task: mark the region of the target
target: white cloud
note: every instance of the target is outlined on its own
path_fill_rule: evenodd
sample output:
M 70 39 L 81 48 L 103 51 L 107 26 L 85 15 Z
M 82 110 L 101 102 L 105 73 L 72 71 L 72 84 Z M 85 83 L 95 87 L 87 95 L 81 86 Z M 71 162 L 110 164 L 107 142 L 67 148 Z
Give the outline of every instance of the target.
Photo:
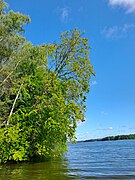
M 91 84 L 92 86 L 97 84 L 97 81 L 92 81 Z
M 64 23 L 68 22 L 70 13 L 70 7 L 57 7 L 54 12 L 59 16 L 60 20 Z
M 109 127 L 105 130 L 113 130 L 113 127 Z
M 125 37 L 127 33 L 131 30 L 135 30 L 135 24 L 125 24 L 122 26 L 118 26 L 106 27 L 100 32 L 107 38 L 118 38 Z
M 119 28 L 116 26 L 112 26 L 114 27 L 106 27 L 102 30 L 102 34 L 105 35 L 106 39 L 107 38 L 113 37 L 117 35 L 118 31 Z
M 135 126 L 133 126 L 128 129 L 133 130 L 135 129 Z
M 60 20 L 65 23 L 66 22 L 68 21 L 69 17 L 70 11 L 69 7 L 57 7 L 56 12 L 60 17 Z
M 135 28 L 135 24 L 124 24 L 123 28 L 122 29 L 123 32 L 126 32 L 130 29 Z
M 112 6 L 119 6 L 124 8 L 125 10 L 126 8 L 126 13 L 130 13 L 134 12 L 135 14 L 135 0 L 109 0 L 109 4 Z
M 109 131 L 114 130 L 113 127 L 106 127 L 108 128 L 98 129 L 96 130 L 105 131 Z
M 69 16 L 69 8 L 65 7 L 64 7 L 60 9 L 60 14 L 61 12 L 60 16 L 61 14 L 61 20 L 64 22 L 68 20 Z
M 92 135 L 94 134 L 90 132 L 85 132 L 81 133 L 77 133 L 76 136 L 78 141 L 84 140 L 91 139 L 95 136 Z M 92 136 L 93 136 L 93 137 L 92 138 Z
M 77 128 L 79 126 L 83 126 L 85 123 L 85 121 L 81 122 L 83 121 L 77 121 Z

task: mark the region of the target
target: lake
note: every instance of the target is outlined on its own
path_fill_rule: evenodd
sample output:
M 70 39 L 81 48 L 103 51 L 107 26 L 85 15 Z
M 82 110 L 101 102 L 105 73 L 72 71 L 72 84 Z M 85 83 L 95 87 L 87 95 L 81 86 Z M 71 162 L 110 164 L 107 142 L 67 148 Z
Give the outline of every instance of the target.
M 120 141 L 115 141 L 93 142 L 82 142 L 75 144 L 68 144 L 69 152 L 65 154 L 63 158 L 59 160 L 55 160 L 44 162 L 26 163 L 12 164 L 4 165 L 0 165 L 0 180 L 55 180 L 78 179 L 76 180 L 91 179 L 97 179 L 102 180 L 107 179 L 111 180 L 116 179 L 131 179 L 135 180 L 135 140 L 122 140 Z

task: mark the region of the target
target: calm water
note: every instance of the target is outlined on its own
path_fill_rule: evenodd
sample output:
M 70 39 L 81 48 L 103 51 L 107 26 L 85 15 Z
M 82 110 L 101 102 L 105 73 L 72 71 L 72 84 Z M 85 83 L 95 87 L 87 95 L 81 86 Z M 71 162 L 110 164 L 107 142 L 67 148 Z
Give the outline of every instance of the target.
M 98 180 L 107 179 L 111 180 L 116 179 L 131 179 L 135 180 L 135 140 L 119 141 L 96 142 L 78 143 L 74 145 L 70 144 L 69 147 L 69 153 L 65 155 L 65 157 L 61 160 L 44 162 L 15 164 L 5 165 L 0 166 L 0 180 L 46 180 L 56 180 L 75 179 L 79 180 L 88 179 L 100 179 Z

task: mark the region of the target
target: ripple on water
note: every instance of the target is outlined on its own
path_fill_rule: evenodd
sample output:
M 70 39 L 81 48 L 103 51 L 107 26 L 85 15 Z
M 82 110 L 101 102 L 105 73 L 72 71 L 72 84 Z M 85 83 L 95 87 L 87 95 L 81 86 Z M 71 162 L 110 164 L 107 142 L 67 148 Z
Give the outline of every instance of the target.
M 0 167 L 0 180 L 69 180 L 74 179 L 78 180 L 89 179 L 97 179 L 102 180 L 106 179 L 111 180 L 115 179 L 128 180 L 135 180 L 135 140 L 131 141 L 127 140 L 126 141 L 96 142 L 92 142 L 78 143 L 74 145 L 69 144 L 69 151 L 62 160 L 49 161 L 45 162 L 29 163 L 14 164 L 2 165 Z

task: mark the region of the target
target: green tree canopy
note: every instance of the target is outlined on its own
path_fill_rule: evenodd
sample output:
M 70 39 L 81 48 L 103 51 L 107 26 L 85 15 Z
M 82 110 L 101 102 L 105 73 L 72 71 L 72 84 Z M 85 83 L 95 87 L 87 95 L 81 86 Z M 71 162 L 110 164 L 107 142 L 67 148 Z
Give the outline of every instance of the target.
M 84 121 L 84 116 L 86 108 L 85 103 L 87 95 L 89 91 L 89 83 L 91 75 L 94 75 L 93 68 L 90 63 L 89 56 L 88 38 L 83 38 L 81 32 L 77 29 L 65 32 L 61 34 L 61 43 L 45 44 L 39 46 L 35 46 L 29 42 L 21 35 L 24 31 L 23 26 L 30 22 L 30 17 L 11 11 L 7 12 L 5 11 L 6 3 L 1 0 L 0 5 L 0 74 L 0 127 L 1 151 L 0 155 L 1 162 L 6 162 L 10 160 L 21 161 L 26 160 L 30 160 L 35 157 L 43 157 L 47 158 L 60 156 L 66 149 L 66 142 L 75 138 L 75 132 L 77 125 L 77 121 Z

